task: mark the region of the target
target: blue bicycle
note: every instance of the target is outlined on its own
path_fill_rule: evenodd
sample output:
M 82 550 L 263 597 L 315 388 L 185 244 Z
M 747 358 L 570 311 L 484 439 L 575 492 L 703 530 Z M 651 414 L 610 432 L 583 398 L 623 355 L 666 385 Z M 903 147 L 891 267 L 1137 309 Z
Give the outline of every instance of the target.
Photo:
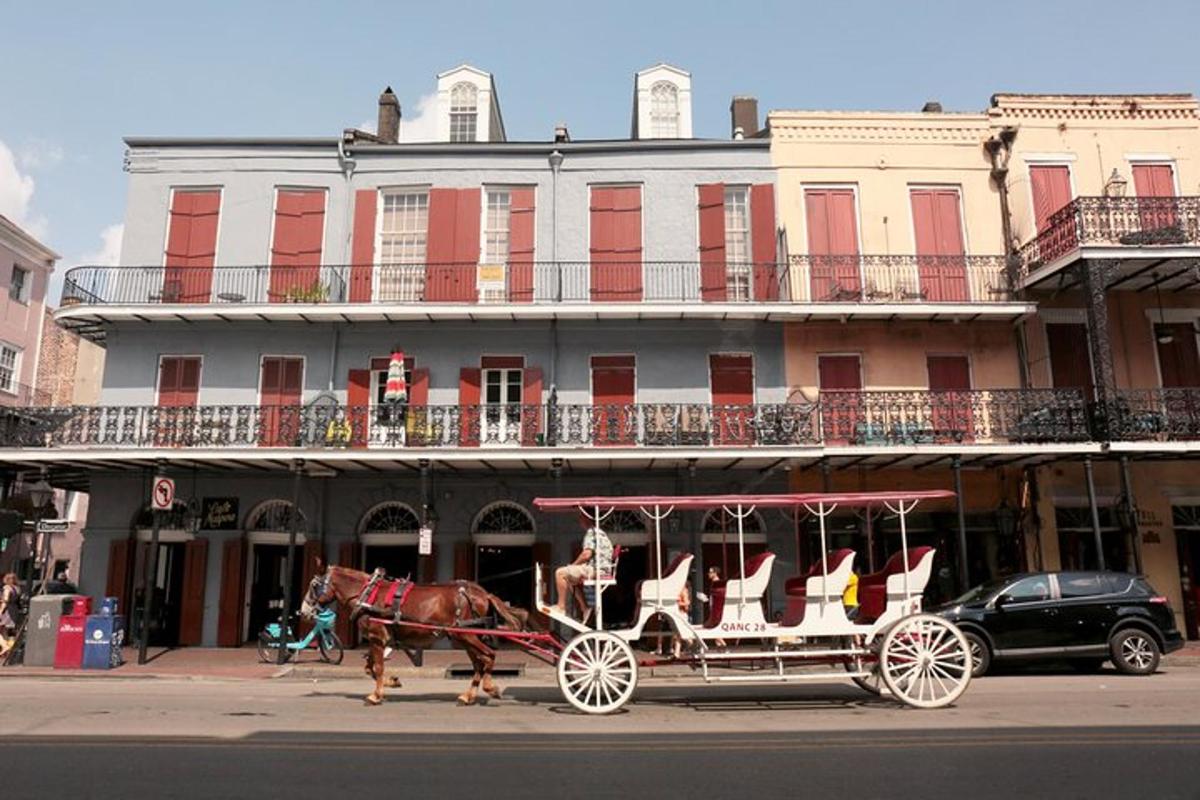
M 337 617 L 336 611 L 332 609 L 323 609 L 315 614 L 313 627 L 305 637 L 296 640 L 291 625 L 288 630 L 286 661 L 295 658 L 297 653 L 312 647 L 314 642 L 322 660 L 327 663 L 336 665 L 342 662 L 344 655 L 343 646 L 334 629 Z M 278 653 L 281 642 L 280 627 L 278 622 L 267 624 L 258 639 L 258 654 L 261 661 L 268 663 L 278 662 Z M 298 615 L 293 615 L 293 619 L 298 619 Z

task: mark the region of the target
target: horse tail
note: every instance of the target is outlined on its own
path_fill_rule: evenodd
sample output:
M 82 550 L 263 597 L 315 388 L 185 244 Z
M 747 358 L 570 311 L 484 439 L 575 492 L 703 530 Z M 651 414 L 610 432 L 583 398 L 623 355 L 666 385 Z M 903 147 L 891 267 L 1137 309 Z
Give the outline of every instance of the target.
M 521 620 L 516 612 L 516 609 L 511 608 L 504 600 L 485 590 L 485 594 L 492 610 L 503 620 L 506 628 L 515 631 L 523 631 L 527 629 L 526 623 Z

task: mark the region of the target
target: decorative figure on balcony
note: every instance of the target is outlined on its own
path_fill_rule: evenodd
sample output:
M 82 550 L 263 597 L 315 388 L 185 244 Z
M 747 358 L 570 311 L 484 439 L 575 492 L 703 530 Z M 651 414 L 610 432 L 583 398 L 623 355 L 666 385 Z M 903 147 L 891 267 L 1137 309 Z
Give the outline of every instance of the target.
M 344 409 L 338 407 L 328 425 L 326 432 L 326 446 L 346 447 L 350 444 L 353 433 L 353 429 Z
M 392 439 L 398 441 L 402 441 L 406 423 L 405 414 L 408 395 L 404 369 L 404 352 L 395 346 L 391 355 L 389 363 L 384 398 L 390 409 L 389 420 L 394 429 Z

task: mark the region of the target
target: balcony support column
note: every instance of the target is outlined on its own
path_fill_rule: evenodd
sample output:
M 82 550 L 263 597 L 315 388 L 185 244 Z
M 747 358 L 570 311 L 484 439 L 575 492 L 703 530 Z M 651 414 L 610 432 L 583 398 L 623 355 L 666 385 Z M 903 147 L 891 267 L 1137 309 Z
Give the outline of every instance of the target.
M 154 610 L 154 591 L 157 579 L 159 542 L 162 518 L 162 512 L 155 507 L 152 499 L 152 526 L 150 543 L 143 566 L 143 587 L 142 614 L 139 639 L 138 664 L 143 665 L 147 663 L 147 651 L 151 620 Z M 157 459 L 151 482 L 152 492 L 154 483 L 158 477 L 165 474 L 166 464 L 165 459 Z
M 1130 464 L 1128 455 L 1122 455 L 1119 460 L 1123 495 L 1122 500 L 1125 507 L 1125 513 L 1128 521 L 1132 552 L 1134 560 L 1135 570 L 1138 574 L 1143 573 L 1143 565 L 1140 534 L 1138 528 L 1138 513 L 1135 499 L 1130 471 Z
M 1116 383 L 1112 355 L 1107 302 L 1107 289 L 1118 266 L 1117 260 L 1106 259 L 1102 260 L 1082 260 L 1075 267 L 1077 279 L 1084 292 L 1090 354 L 1095 381 L 1095 426 L 1094 437 L 1100 441 L 1107 441 L 1115 423 L 1115 395 Z
M 1097 554 L 1097 569 L 1102 571 L 1106 569 L 1101 528 L 1099 517 L 1094 478 L 1094 466 L 1091 456 L 1084 456 L 1084 463 L 1085 479 L 1095 547 Z
M 419 493 L 421 512 L 421 527 L 432 527 L 436 514 L 433 504 L 431 480 L 431 464 L 429 459 L 420 459 L 418 463 L 419 467 Z M 417 573 L 419 582 L 428 580 L 424 577 L 431 574 L 428 568 L 429 561 L 437 558 L 436 554 L 432 553 L 428 555 L 418 555 L 418 566 Z M 434 575 L 436 580 L 436 561 Z
M 287 649 L 290 637 L 290 618 L 292 611 L 293 572 L 296 546 L 299 532 L 300 510 L 299 508 L 304 467 L 304 459 L 295 459 L 292 464 L 293 476 L 293 492 L 291 514 L 288 534 L 288 546 L 285 561 L 283 596 L 280 625 L 279 647 L 277 652 L 278 664 L 286 663 L 289 653 Z
M 954 456 L 952 460 L 952 466 L 956 499 L 959 583 L 960 593 L 965 593 L 970 587 L 969 568 L 965 516 L 965 501 L 963 493 L 962 476 L 962 461 L 960 456 Z

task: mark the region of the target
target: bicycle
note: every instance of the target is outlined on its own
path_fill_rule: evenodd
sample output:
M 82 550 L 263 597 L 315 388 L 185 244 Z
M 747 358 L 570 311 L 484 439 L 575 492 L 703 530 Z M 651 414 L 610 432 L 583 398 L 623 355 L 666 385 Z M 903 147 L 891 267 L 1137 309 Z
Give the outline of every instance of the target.
M 334 629 L 337 615 L 334 609 L 325 609 L 315 613 L 313 628 L 302 638 L 297 640 L 290 625 L 288 630 L 285 660 L 291 660 L 299 652 L 310 648 L 315 640 L 321 659 L 326 663 L 337 665 L 342 662 L 344 655 L 343 646 Z M 260 660 L 266 663 L 277 663 L 280 643 L 281 628 L 278 622 L 267 624 L 259 636 L 257 649 Z M 293 615 L 294 620 L 300 615 Z

